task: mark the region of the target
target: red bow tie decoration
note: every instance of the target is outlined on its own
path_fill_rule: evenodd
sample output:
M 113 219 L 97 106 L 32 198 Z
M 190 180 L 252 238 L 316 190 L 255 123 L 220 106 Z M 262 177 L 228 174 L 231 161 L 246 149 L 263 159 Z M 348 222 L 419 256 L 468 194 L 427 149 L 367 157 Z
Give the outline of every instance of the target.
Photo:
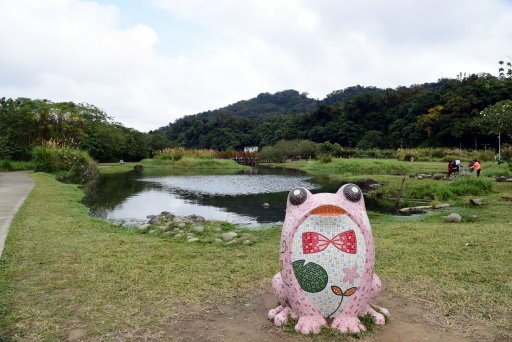
M 346 253 L 352 254 L 356 254 L 357 250 L 357 246 L 356 237 L 354 230 L 350 230 L 339 234 L 332 239 L 327 238 L 321 234 L 314 232 L 304 232 L 302 235 L 302 241 L 303 253 L 306 254 L 317 253 L 322 251 L 328 247 L 331 243 L 337 248 L 342 251 Z

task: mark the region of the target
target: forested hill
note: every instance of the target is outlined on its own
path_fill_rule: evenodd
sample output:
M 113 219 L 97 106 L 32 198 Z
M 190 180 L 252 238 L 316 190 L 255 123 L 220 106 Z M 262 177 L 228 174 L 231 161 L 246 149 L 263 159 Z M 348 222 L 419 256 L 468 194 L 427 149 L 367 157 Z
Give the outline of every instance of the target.
M 512 80 L 508 78 L 498 78 L 485 73 L 460 79 L 442 79 L 437 82 L 390 89 L 356 86 L 332 92 L 320 101 L 309 99 L 306 94 L 291 90 L 273 94 L 264 93 L 250 100 L 242 101 L 217 110 L 184 117 L 151 133 L 161 141 L 167 141 L 174 145 L 194 148 L 239 149 L 249 145 L 265 146 L 273 144 L 282 139 L 307 139 L 317 142 L 329 141 L 347 147 L 370 148 L 388 148 L 426 146 L 448 146 L 472 148 L 481 148 L 483 143 L 495 143 L 495 138 L 488 128 L 484 128 L 479 121 L 479 114 L 483 109 L 500 101 L 512 98 Z
M 261 93 L 256 97 L 249 100 L 240 101 L 222 108 L 197 114 L 198 118 L 212 118 L 219 114 L 229 115 L 233 114 L 252 119 L 262 119 L 270 116 L 292 114 L 299 114 L 310 113 L 318 107 L 317 101 L 308 97 L 306 93 L 300 93 L 295 90 L 285 90 L 274 94 L 266 93 Z

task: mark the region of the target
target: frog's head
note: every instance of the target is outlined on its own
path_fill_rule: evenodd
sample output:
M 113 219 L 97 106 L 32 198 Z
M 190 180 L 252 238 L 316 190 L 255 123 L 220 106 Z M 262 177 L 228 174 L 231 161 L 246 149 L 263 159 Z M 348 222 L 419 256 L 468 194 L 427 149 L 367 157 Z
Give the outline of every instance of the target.
M 285 229 L 292 233 L 302 224 L 307 221 L 310 223 L 317 222 L 320 224 L 327 222 L 336 225 L 343 223 L 345 226 L 348 221 L 346 220 L 347 216 L 353 224 L 363 231 L 369 230 L 370 228 L 366 213 L 364 200 L 362 191 L 356 184 L 345 184 L 335 193 L 326 193 L 312 194 L 308 189 L 302 188 L 293 189 L 288 196 L 286 214 Z M 324 219 L 329 216 L 331 219 Z

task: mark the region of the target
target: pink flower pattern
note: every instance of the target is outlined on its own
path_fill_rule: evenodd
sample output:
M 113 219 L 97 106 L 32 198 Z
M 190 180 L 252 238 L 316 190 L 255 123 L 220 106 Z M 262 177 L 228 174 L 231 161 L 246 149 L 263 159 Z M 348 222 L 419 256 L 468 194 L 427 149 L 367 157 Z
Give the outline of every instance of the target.
M 343 282 L 350 282 L 352 285 L 356 279 L 360 276 L 357 271 L 357 264 L 354 264 L 353 267 L 351 267 L 343 268 L 344 275 Z

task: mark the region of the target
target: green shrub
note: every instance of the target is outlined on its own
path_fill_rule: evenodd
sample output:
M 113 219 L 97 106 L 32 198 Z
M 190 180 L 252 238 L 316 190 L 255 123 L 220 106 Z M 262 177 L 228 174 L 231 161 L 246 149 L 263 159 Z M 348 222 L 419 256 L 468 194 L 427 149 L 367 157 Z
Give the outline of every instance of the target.
M 32 162 L 28 161 L 15 161 L 7 159 L 3 160 L 0 159 L 0 171 L 13 171 L 26 170 L 30 170 L 34 169 L 34 166 Z
M 79 183 L 83 183 L 95 177 L 97 173 L 97 168 L 96 164 L 86 151 L 67 147 L 52 147 L 36 146 L 32 152 L 35 171 L 46 172 L 55 172 L 64 171 L 65 173 L 63 178 L 67 181 Z
M 332 160 L 331 156 L 327 154 L 323 154 L 325 155 L 321 155 L 319 159 L 320 159 L 320 162 L 325 164 L 326 163 L 330 163 Z
M 8 160 L 1 160 L 0 163 L 0 170 L 4 170 L 9 171 L 13 170 L 13 167 L 10 161 Z
M 491 180 L 478 177 L 478 178 L 473 175 L 468 175 L 466 176 L 460 176 L 456 178 L 453 182 L 449 184 L 451 191 L 455 194 L 460 196 L 467 195 L 480 195 L 492 191 L 493 186 L 493 182 Z
M 491 150 L 481 151 L 482 150 L 479 150 L 471 152 L 471 158 L 472 160 L 487 161 L 491 161 L 495 160 L 496 155 L 495 151 Z

